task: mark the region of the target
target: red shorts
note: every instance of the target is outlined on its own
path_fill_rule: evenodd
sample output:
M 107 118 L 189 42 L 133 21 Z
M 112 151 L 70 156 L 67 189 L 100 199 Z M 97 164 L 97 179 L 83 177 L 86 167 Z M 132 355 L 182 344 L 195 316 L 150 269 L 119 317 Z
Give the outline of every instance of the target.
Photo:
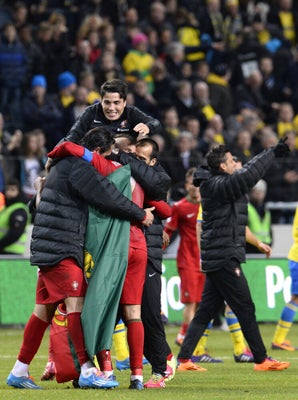
M 69 258 L 63 260 L 55 266 L 41 268 L 38 274 L 38 278 L 36 292 L 36 304 L 53 304 L 60 302 L 69 297 L 85 297 L 87 288 L 87 284 L 84 277 L 83 270 L 79 267 L 74 259 Z
M 120 304 L 129 305 L 140 305 L 142 301 L 143 288 L 145 280 L 145 276 L 147 263 L 147 250 L 139 248 L 129 247 L 128 266 L 126 274 L 123 288 L 120 301 Z
M 180 291 L 180 300 L 183 304 L 190 303 L 200 303 L 205 281 L 205 274 L 199 271 L 194 271 L 186 269 L 178 269 L 179 275 L 181 280 Z

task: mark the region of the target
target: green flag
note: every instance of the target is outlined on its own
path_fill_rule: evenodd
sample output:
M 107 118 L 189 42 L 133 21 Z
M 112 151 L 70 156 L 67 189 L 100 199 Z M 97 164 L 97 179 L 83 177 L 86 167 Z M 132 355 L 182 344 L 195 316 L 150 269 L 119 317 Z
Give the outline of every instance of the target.
M 100 212 L 96 209 L 90 207 L 85 246 L 85 270 L 86 276 L 89 281 L 88 287 L 81 316 L 87 352 L 91 358 L 99 351 L 105 349 L 110 349 L 112 344 L 112 337 L 128 261 L 129 236 L 130 222 L 110 217 Z M 131 199 L 130 172 L 130 167 L 127 165 L 114 171 L 108 178 L 124 195 Z

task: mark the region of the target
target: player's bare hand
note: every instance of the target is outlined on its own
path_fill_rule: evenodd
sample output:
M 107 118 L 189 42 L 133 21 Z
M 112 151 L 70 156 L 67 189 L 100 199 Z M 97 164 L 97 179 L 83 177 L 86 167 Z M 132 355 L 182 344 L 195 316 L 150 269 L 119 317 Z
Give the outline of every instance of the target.
M 168 246 L 170 242 L 170 238 L 168 234 L 164 231 L 163 232 L 163 237 L 162 235 L 163 242 L 163 246 L 164 248 Z
M 272 252 L 272 250 L 270 246 L 262 242 L 259 242 L 258 247 L 260 251 L 266 255 L 266 258 L 269 258 L 271 256 Z
M 148 226 L 152 225 L 154 217 L 153 213 L 151 212 L 156 208 L 154 207 L 150 207 L 152 208 L 147 208 L 143 210 L 146 212 L 146 217 L 142 222 L 143 225 Z
M 138 139 L 142 139 L 140 138 L 144 137 L 149 134 L 149 128 L 146 124 L 142 123 L 138 123 L 133 129 L 137 134 L 138 132 Z

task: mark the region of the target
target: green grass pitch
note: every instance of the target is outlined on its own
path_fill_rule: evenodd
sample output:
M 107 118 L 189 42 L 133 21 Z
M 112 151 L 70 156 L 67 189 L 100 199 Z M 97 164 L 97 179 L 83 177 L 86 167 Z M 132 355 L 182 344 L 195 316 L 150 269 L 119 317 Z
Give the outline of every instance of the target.
M 51 400 L 56 399 L 62 400 L 99 399 L 121 400 L 126 399 L 159 399 L 190 400 L 194 399 L 205 400 L 259 400 L 294 400 L 298 400 L 298 352 L 272 351 L 270 347 L 272 336 L 275 328 L 275 324 L 260 324 L 260 329 L 269 355 L 280 360 L 290 361 L 291 365 L 288 370 L 277 372 L 253 372 L 253 364 L 238 364 L 233 361 L 232 344 L 228 333 L 220 330 L 212 330 L 208 342 L 209 353 L 216 357 L 221 357 L 225 363 L 217 364 L 201 364 L 209 370 L 205 372 L 177 372 L 174 380 L 168 383 L 166 389 L 149 389 L 141 391 L 132 391 L 128 389 L 129 371 L 116 372 L 117 379 L 120 383 L 119 387 L 113 390 L 92 389 L 86 390 L 74 389 L 71 383 L 59 384 L 55 382 L 40 382 L 40 376 L 44 368 L 47 358 L 48 332 L 45 336 L 41 347 L 31 366 L 30 371 L 36 382 L 42 386 L 45 390 L 23 390 L 11 388 L 6 385 L 6 379 L 15 361 L 22 339 L 23 329 L 16 329 L 0 328 L 0 399 L 6 400 L 33 399 Z M 174 343 L 178 327 L 169 324 L 166 328 L 168 342 L 176 356 L 180 349 Z M 288 336 L 294 345 L 298 345 L 298 324 L 294 324 Z M 151 371 L 149 366 L 144 366 L 144 381 L 148 379 Z

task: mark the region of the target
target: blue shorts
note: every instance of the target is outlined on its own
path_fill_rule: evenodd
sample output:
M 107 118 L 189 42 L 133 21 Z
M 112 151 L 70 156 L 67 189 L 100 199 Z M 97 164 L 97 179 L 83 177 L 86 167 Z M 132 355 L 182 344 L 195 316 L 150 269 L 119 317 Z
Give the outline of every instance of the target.
M 291 260 L 289 260 L 289 265 L 290 273 L 292 281 L 291 286 L 291 294 L 294 295 L 298 295 L 298 262 Z

